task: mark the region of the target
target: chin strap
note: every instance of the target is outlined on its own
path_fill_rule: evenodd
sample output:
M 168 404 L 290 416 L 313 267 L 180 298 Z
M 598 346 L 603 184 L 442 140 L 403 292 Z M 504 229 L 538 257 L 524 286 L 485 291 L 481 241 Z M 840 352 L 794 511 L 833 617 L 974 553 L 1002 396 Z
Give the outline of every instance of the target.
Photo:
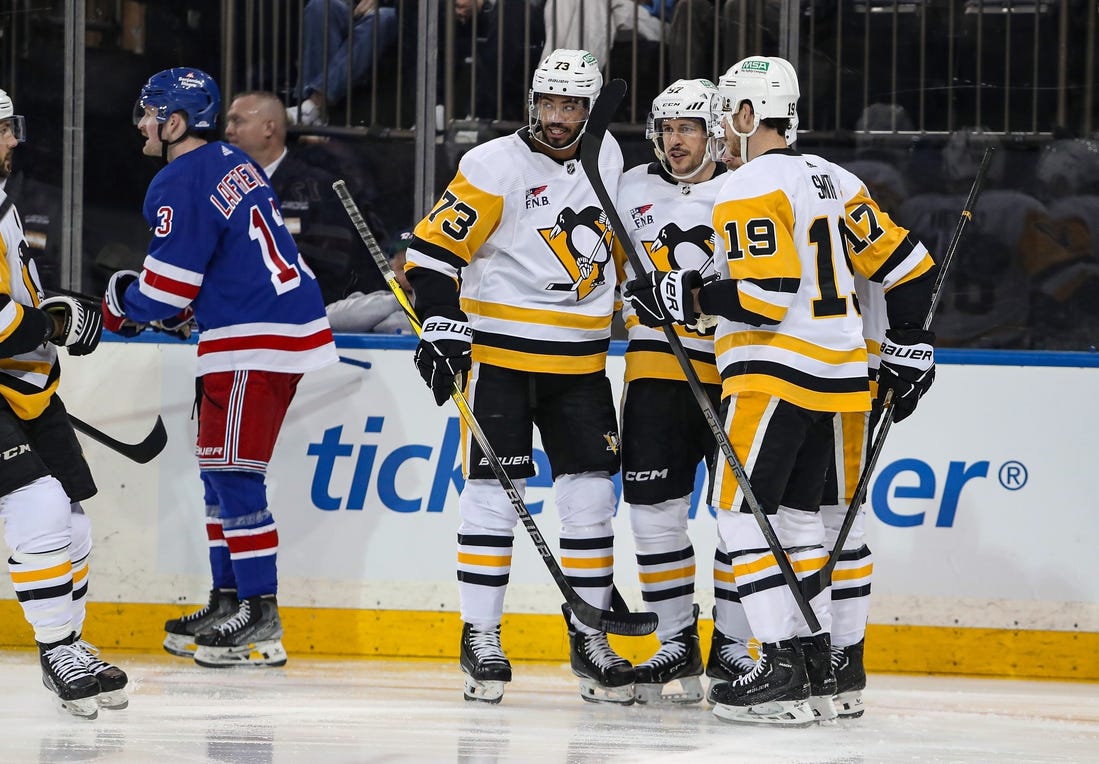
M 165 140 L 163 132 L 166 123 L 157 123 L 157 128 L 158 138 L 161 143 L 161 158 L 165 163 L 169 163 L 168 154 L 169 148 L 181 142 L 187 138 L 191 131 L 185 130 L 177 139 L 170 141 Z

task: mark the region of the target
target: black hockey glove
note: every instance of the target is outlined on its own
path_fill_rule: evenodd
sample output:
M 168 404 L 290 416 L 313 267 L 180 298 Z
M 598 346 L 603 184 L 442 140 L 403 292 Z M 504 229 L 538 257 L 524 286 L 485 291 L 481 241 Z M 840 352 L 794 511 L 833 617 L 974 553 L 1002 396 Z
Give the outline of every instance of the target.
M 900 422 L 914 411 L 919 400 L 931 386 L 935 377 L 935 365 L 933 344 L 935 337 L 932 332 L 916 328 L 888 330 L 881 346 L 881 364 L 878 375 L 878 400 L 883 401 L 888 390 L 893 390 L 892 408 L 894 422 Z
M 698 270 L 675 270 L 670 272 L 652 271 L 627 283 L 625 287 L 624 295 L 636 312 L 640 323 L 650 327 L 657 327 L 676 323 L 692 328 L 696 325 L 698 318 L 692 290 L 704 285 Z
M 433 392 L 437 405 L 442 406 L 453 392 L 456 380 L 460 388 L 464 387 L 465 375 L 471 368 L 471 348 L 472 330 L 463 311 L 454 307 L 445 307 L 424 319 L 421 330 L 420 341 L 415 352 L 414 361 L 420 374 Z
M 133 337 L 139 334 L 146 328 L 146 324 L 134 322 L 126 317 L 124 305 L 124 294 L 129 285 L 139 278 L 139 274 L 131 270 L 123 270 L 113 274 L 110 279 L 103 299 L 102 310 L 102 321 L 104 328 L 123 337 Z
M 96 348 L 99 343 L 103 327 L 102 316 L 100 312 L 71 297 L 63 296 L 56 296 L 45 299 L 40 303 L 39 308 L 49 314 L 55 330 L 48 339 L 56 345 L 67 347 L 70 355 L 77 356 L 89 354 Z M 52 321 L 55 316 L 60 321 Z

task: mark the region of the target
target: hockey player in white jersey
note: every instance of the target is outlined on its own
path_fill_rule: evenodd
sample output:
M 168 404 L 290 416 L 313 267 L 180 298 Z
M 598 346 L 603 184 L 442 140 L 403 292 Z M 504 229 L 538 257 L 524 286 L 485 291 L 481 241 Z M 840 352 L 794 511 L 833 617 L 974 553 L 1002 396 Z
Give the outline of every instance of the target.
M 773 57 L 751 57 L 736 64 L 724 83 L 728 123 L 739 139 L 746 164 L 726 179 L 714 205 L 715 261 L 721 279 L 704 285 L 700 274 L 688 270 L 654 275 L 627 284 L 626 294 L 643 320 L 658 324 L 695 324 L 700 314 L 718 317 L 714 348 L 722 378 L 722 415 L 729 438 L 765 514 L 782 516 L 775 531 L 787 557 L 799 577 L 810 575 L 824 566 L 824 527 L 819 514 L 825 471 L 832 454 L 834 414 L 871 410 L 866 349 L 851 269 L 884 286 L 891 328 L 883 345 L 879 392 L 893 390 L 896 409 L 909 414 L 934 378 L 933 334 L 922 329 L 936 267 L 926 248 L 881 212 L 856 176 L 817 156 L 799 154 L 787 145 L 797 126 L 798 77 L 788 61 Z M 710 689 L 715 715 L 732 722 L 803 726 L 824 714 L 830 698 L 821 696 L 830 679 L 830 592 L 828 587 L 809 602 L 822 628 L 811 634 L 729 467 L 722 462 L 715 470 L 710 499 L 718 509 L 718 529 L 731 557 L 736 585 L 754 636 L 761 642 L 760 658 L 752 671 Z
M 560 521 L 561 567 L 571 585 L 590 603 L 604 609 L 610 606 L 613 566 L 613 515 L 617 496 L 610 476 L 619 469 L 619 443 L 616 413 L 605 368 L 616 289 L 609 224 L 581 168 L 578 153 L 590 109 L 603 84 L 597 60 L 586 51 L 558 49 L 540 63 L 533 76 L 528 127 L 469 150 L 435 208 L 416 226 L 405 266 L 424 328 L 414 359 L 440 406 L 448 399 L 456 375 L 462 375 L 473 412 L 520 494 L 535 471 L 532 456 L 533 426 L 537 426 L 550 463 Z M 464 438 L 466 482 L 459 501 L 458 576 L 463 629 L 460 660 L 467 700 L 499 702 L 512 673 L 500 641 L 500 626 L 511 564 L 515 510 L 473 438 Z M 580 678 L 581 697 L 592 702 L 633 703 L 634 668 L 610 648 L 606 635 L 577 622 L 566 609 L 573 672 Z M 608 187 L 617 188 L 623 161 L 617 142 L 609 138 L 603 144 L 598 164 Z
M 691 497 L 699 460 L 714 458 L 714 438 L 662 330 L 642 324 L 628 302 L 622 310 L 628 337 L 622 417 L 623 490 L 635 541 L 642 595 L 648 609 L 658 614 L 657 636 L 661 644 L 656 654 L 636 667 L 635 691 L 638 703 L 699 702 L 703 697 L 699 678 L 703 671 L 694 601 L 695 553 L 687 531 Z M 659 161 L 636 167 L 624 174 L 618 196 L 618 212 L 629 227 L 633 248 L 650 272 L 687 268 L 712 276 L 714 234 L 711 224 L 713 201 L 727 171 L 722 158 L 721 102 L 715 85 L 707 79 L 676 80 L 653 101 L 647 132 Z M 720 400 L 720 381 L 713 355 L 712 327 L 676 327 L 695 370 L 717 408 Z M 626 282 L 638 276 L 616 241 L 616 260 Z M 735 595 L 735 589 L 719 589 L 715 596 Z

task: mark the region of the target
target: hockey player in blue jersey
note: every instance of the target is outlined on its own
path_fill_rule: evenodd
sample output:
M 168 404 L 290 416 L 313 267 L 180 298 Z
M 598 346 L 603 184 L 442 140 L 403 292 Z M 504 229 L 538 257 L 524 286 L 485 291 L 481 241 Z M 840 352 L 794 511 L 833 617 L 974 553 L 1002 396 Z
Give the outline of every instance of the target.
M 199 425 L 196 451 L 205 491 L 213 587 L 206 608 L 166 623 L 165 649 L 204 666 L 260 665 L 279 666 L 286 662 L 276 598 L 278 533 L 267 503 L 264 478 L 279 430 L 302 374 L 338 361 L 318 285 L 284 224 L 279 204 L 264 172 L 241 150 L 224 142 L 207 140 L 215 125 L 221 98 L 214 78 L 198 69 L 174 68 L 154 74 L 142 88 L 135 110 L 135 123 L 145 140 L 143 152 L 168 162 L 148 187 L 143 212 L 153 234 L 142 272 L 120 271 L 111 276 L 103 303 L 104 326 L 111 331 L 132 336 L 149 326 L 186 337 L 192 316 L 198 327 Z

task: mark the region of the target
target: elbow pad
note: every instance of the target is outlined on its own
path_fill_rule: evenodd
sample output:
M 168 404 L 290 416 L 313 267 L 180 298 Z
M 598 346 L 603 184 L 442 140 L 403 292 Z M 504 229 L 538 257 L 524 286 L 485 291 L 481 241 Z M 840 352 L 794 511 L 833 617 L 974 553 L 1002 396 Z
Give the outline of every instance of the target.
M 405 272 L 414 293 L 416 314 L 422 319 L 426 316 L 444 312 L 448 308 L 456 310 L 460 309 L 459 293 L 455 281 L 451 278 L 428 268 L 416 267 Z
M 773 325 L 777 322 L 744 308 L 740 303 L 737 279 L 723 279 L 702 286 L 698 294 L 699 306 L 703 314 L 720 316 L 729 320 L 750 324 L 756 326 Z

